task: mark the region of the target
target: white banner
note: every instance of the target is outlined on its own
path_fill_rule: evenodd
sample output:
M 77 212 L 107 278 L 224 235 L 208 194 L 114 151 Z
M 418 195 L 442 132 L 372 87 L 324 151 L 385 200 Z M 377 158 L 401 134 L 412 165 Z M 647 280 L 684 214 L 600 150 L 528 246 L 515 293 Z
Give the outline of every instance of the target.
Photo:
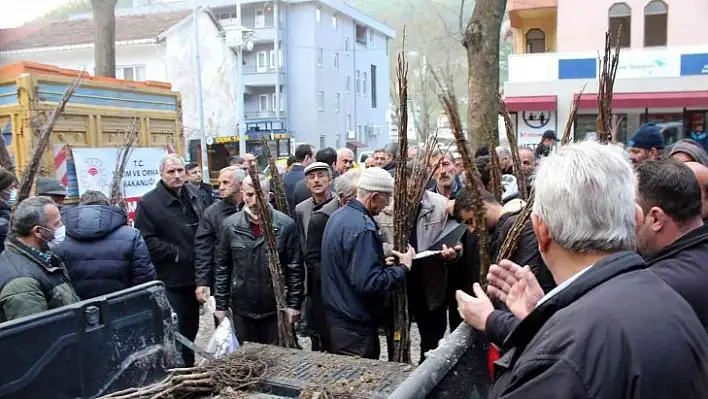
M 548 130 L 556 131 L 555 115 L 555 111 L 523 111 L 517 113 L 517 125 L 518 139 L 517 137 L 518 146 L 526 146 L 534 148 L 540 143 L 543 133 Z
M 144 194 L 153 189 L 159 180 L 159 162 L 166 152 L 163 148 L 134 148 L 127 162 L 122 180 L 123 192 L 127 205 L 128 217 L 132 222 L 137 202 Z M 78 183 L 79 195 L 82 195 L 85 191 L 92 190 L 100 191 L 110 197 L 110 187 L 113 180 L 113 175 L 116 170 L 119 148 L 72 148 Z

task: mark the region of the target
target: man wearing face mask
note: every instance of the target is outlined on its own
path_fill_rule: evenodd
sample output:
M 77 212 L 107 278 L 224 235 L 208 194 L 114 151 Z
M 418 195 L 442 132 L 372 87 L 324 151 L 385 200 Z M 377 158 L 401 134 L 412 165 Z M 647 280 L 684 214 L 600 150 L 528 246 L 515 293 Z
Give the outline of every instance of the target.
M 58 207 L 49 197 L 30 197 L 19 204 L 15 210 L 11 225 L 10 235 L 5 245 L 5 250 L 0 255 L 0 323 L 53 309 L 78 302 L 79 298 L 72 287 L 66 270 L 60 259 L 49 250 L 49 243 L 54 240 L 54 233 L 62 224 L 61 217 Z
M 4 243 L 7 237 L 11 215 L 11 207 L 15 204 L 17 197 L 17 181 L 15 176 L 11 172 L 4 168 L 0 167 L 0 252 L 4 251 L 5 245 Z
M 48 197 L 52 199 L 61 211 L 67 192 L 64 186 L 56 179 L 48 177 L 39 177 L 37 181 L 36 194 L 37 196 Z M 51 249 L 57 247 L 65 240 L 65 228 L 63 224 L 60 228 L 55 231 L 55 238 L 49 245 Z

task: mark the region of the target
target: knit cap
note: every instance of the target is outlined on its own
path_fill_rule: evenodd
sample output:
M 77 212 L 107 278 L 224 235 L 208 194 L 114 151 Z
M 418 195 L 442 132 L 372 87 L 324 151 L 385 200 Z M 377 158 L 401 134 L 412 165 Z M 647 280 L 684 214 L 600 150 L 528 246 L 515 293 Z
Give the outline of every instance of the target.
M 630 140 L 628 147 L 649 150 L 653 148 L 662 149 L 664 148 L 664 141 L 659 128 L 656 124 L 649 123 L 640 127 Z
M 379 167 L 371 167 L 364 170 L 359 177 L 357 184 L 357 188 L 363 190 L 371 192 L 393 193 L 394 189 L 394 179 L 389 172 Z
M 5 190 L 18 180 L 16 180 L 16 178 L 14 174 L 8 170 L 2 167 L 0 167 L 0 190 Z
M 684 153 L 688 155 L 696 162 L 703 164 L 704 166 L 708 166 L 708 155 L 701 145 L 695 141 L 691 139 L 682 139 L 677 142 L 674 146 L 672 150 L 670 155 L 674 155 L 676 153 Z

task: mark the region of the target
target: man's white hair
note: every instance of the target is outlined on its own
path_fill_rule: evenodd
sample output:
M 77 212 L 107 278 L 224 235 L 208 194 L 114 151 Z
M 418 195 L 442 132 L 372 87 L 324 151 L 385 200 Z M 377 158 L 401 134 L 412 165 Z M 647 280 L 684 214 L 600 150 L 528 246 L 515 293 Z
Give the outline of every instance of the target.
M 183 166 L 186 164 L 183 158 L 180 156 L 176 154 L 172 153 L 165 155 L 161 160 L 159 164 L 159 170 L 161 173 L 164 171 L 165 167 L 168 162 L 172 162 L 177 163 Z
M 335 180 L 335 189 L 338 196 L 342 195 L 341 196 L 348 200 L 355 198 L 357 193 L 357 189 L 356 185 L 359 178 L 361 174 L 361 169 L 351 169 L 345 173 Z
M 511 157 L 511 153 L 509 148 L 503 146 L 499 146 L 495 148 L 497 155 L 500 158 L 507 157 Z
M 263 174 L 259 174 L 258 176 L 262 192 L 265 194 L 269 193 L 270 189 L 270 186 L 268 178 Z M 247 185 L 251 187 L 253 187 L 253 182 L 250 175 L 246 175 L 242 183 L 243 185 Z
M 224 173 L 230 173 L 232 177 L 237 183 L 237 184 L 241 184 L 244 180 L 246 176 L 246 175 L 242 168 L 234 166 L 227 166 L 229 167 L 222 168 L 219 173 L 221 174 Z
M 347 154 L 351 156 L 353 158 L 355 157 L 354 153 L 351 149 L 347 148 L 341 148 L 337 150 L 337 156 L 338 158 L 343 155 Z
M 623 250 L 634 250 L 636 241 L 635 230 L 635 206 L 636 184 L 634 173 L 627 153 L 616 147 L 588 141 L 561 147 L 555 152 L 541 160 L 535 178 L 535 197 L 533 211 L 548 227 L 552 240 L 566 250 L 578 253 L 605 253 Z

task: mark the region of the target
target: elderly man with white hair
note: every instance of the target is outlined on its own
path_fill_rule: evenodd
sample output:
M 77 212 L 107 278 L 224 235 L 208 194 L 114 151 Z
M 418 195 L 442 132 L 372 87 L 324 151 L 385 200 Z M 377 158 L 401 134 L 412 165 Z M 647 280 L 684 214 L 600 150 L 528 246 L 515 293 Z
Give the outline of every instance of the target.
M 381 355 L 377 329 L 382 319 L 382 304 L 385 294 L 398 288 L 405 282 L 406 276 L 411 267 L 414 251 L 411 247 L 406 254 L 393 251 L 398 260 L 397 264 L 388 266 L 384 257 L 383 246 L 378 227 L 374 219 L 389 203 L 394 190 L 394 178 L 383 168 L 371 167 L 362 172 L 357 182 L 357 196 L 330 217 L 326 225 L 323 235 L 321 260 L 322 274 L 322 294 L 333 353 L 375 359 Z M 393 259 L 388 259 L 388 263 L 393 263 Z
M 305 272 L 301 260 L 301 254 L 295 223 L 289 216 L 276 210 L 268 203 L 265 211 L 270 213 L 272 225 L 262 225 L 256 189 L 250 176 L 246 176 L 241 185 L 244 204 L 243 211 L 236 213 L 224 220 L 220 239 L 216 249 L 215 292 L 216 311 L 215 316 L 219 321 L 223 320 L 229 308 L 233 313 L 233 323 L 240 342 L 246 341 L 267 344 L 278 344 L 278 311 L 285 311 L 289 323 L 293 324 L 299 320 L 301 306 L 303 301 Z M 279 259 L 285 277 L 287 309 L 278 309 L 269 268 L 269 257 L 263 229 L 270 229 L 274 231 Z M 259 182 L 263 197 L 267 198 L 270 190 L 268 181 L 265 175 L 259 175 Z
M 355 156 L 353 151 L 348 148 L 340 148 L 337 152 L 337 158 L 335 167 L 337 172 L 340 176 L 344 174 L 348 171 L 353 168 Z
M 529 269 L 502 262 L 502 269 L 520 276 L 511 289 L 505 289 L 499 270 L 490 274 L 490 282 L 504 293 L 500 296 L 520 321 L 503 343 L 504 356 L 496 362 L 496 381 L 488 398 L 570 398 L 637 399 L 708 398 L 708 337 L 693 310 L 680 296 L 646 267 L 644 260 L 633 251 L 637 243 L 635 228 L 642 215 L 641 209 L 635 205 L 636 180 L 627 154 L 618 148 L 589 141 L 563 147 L 540 162 L 536 180 L 532 222 L 541 254 L 558 286 L 542 297 Z M 478 283 L 473 288 L 477 298 L 458 292 L 458 305 L 465 322 L 482 330 L 493 310 L 493 306 Z
M 140 231 L 144 238 L 159 279 L 166 285 L 168 298 L 178 318 L 180 333 L 192 341 L 196 338 L 199 325 L 199 304 L 195 295 L 194 239 L 204 208 L 198 192 L 195 187 L 185 183 L 185 161 L 177 154 L 169 154 L 161 160 L 159 168 L 161 179 L 154 189 L 143 195 L 137 207 L 134 226 Z M 194 362 L 194 353 L 186 347 L 181 351 L 186 365 L 191 366 Z

